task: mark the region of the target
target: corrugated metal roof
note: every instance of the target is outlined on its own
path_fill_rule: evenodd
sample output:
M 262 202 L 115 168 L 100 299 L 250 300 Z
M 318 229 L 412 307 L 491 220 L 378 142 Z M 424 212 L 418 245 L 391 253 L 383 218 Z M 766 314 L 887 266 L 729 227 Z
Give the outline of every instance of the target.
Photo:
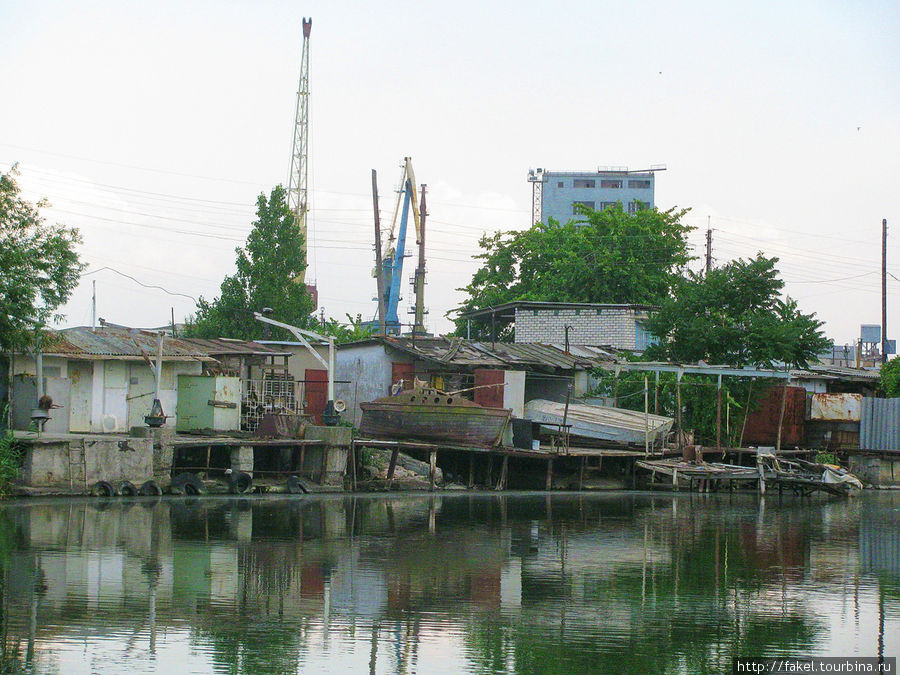
M 863 397 L 860 416 L 860 448 L 865 450 L 888 451 L 900 451 L 900 398 L 881 399 L 868 397 Z
M 498 368 L 509 367 L 541 367 L 566 370 L 595 368 L 601 362 L 613 360 L 613 356 L 598 347 L 573 346 L 567 354 L 561 345 L 530 343 L 497 343 L 473 342 L 458 338 L 404 338 L 389 337 L 383 340 L 386 344 L 420 358 L 460 367 Z
M 43 353 L 47 355 L 129 357 L 141 358 L 142 351 L 152 356 L 156 354 L 158 346 L 158 336 L 135 329 L 114 328 L 109 326 L 95 329 L 80 327 L 65 329 L 48 333 L 43 340 Z M 184 339 L 166 337 L 163 344 L 163 358 L 178 359 L 208 358 L 208 353 Z
M 236 340 L 222 338 L 214 339 L 185 338 L 181 341 L 194 345 L 203 352 L 213 356 L 222 355 L 254 355 L 277 356 L 290 356 L 292 352 L 277 349 L 259 342 Z

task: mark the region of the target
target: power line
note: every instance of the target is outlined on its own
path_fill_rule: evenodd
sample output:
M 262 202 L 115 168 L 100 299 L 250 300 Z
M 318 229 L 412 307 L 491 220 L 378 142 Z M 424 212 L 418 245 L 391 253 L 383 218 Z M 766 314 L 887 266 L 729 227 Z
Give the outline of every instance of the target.
M 81 277 L 82 278 L 107 270 L 129 279 L 141 286 L 148 288 L 160 290 L 170 295 L 185 297 L 192 300 L 196 303 L 198 302 L 196 298 L 187 294 L 170 291 L 158 285 L 145 284 L 134 277 L 108 266 L 104 266 L 82 274 Z

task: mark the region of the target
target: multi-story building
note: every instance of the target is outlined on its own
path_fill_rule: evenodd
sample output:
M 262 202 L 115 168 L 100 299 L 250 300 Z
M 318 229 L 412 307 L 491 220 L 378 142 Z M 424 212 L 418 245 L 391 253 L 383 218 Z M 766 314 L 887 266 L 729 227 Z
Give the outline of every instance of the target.
M 528 179 L 533 185 L 534 195 L 533 221 L 546 223 L 552 218 L 561 224 L 584 219 L 578 212 L 578 206 L 582 205 L 597 210 L 602 210 L 621 202 L 626 212 L 633 213 L 641 209 L 654 207 L 655 172 L 666 169 L 661 166 L 645 170 L 633 171 L 623 167 L 603 167 L 595 171 L 550 171 L 539 168 L 529 172 Z

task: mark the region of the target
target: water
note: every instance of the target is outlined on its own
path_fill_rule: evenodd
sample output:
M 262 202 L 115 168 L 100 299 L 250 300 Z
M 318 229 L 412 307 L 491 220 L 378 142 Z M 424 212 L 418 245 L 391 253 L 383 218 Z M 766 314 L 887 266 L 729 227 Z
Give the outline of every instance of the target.
M 293 673 L 297 672 L 408 673 L 729 673 L 733 655 L 897 656 L 900 645 L 900 492 L 869 492 L 854 500 L 761 500 L 753 495 L 563 494 L 289 497 L 18 502 L 0 506 L 4 664 L 7 670 L 46 673 Z

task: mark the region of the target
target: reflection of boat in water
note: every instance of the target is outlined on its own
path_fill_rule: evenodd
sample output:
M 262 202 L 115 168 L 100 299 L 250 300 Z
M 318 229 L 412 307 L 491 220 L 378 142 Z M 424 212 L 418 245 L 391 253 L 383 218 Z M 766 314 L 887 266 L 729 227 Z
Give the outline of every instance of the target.
M 401 439 L 415 439 L 459 445 L 472 445 L 490 447 L 498 443 L 512 412 L 508 409 L 483 407 L 458 395 L 448 394 L 429 388 L 419 388 L 405 391 L 396 396 L 383 397 L 360 405 L 363 412 L 360 427 L 361 434 L 378 438 Z

